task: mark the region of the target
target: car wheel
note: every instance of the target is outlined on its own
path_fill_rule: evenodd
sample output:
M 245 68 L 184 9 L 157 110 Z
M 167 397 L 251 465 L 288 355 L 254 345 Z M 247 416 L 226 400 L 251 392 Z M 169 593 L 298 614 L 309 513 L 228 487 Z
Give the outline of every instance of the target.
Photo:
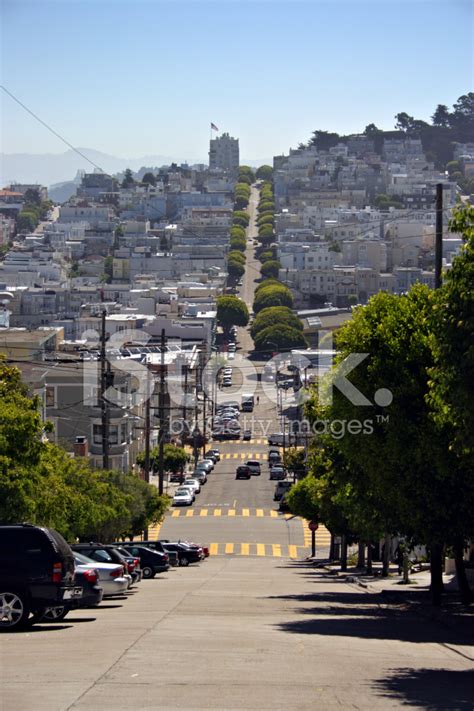
M 67 607 L 63 606 L 61 607 L 49 607 L 45 608 L 43 612 L 39 618 L 40 621 L 57 622 L 63 620 L 69 612 L 71 610 Z
M 153 570 L 150 566 L 146 566 L 142 567 L 142 574 L 143 578 L 148 579 L 152 578 L 153 576 L 154 571 Z
M 28 626 L 29 620 L 30 608 L 28 600 L 24 594 L 10 591 L 0 592 L 0 631 L 13 631 L 23 629 Z
M 189 564 L 189 559 L 186 557 L 182 557 L 179 562 L 180 566 L 185 567 L 187 567 Z

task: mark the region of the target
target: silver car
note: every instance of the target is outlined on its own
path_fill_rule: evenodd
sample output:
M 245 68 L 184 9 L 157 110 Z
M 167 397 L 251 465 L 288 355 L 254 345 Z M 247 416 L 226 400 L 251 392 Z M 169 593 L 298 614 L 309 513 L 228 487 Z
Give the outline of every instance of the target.
M 100 585 L 104 590 L 103 598 L 122 594 L 128 590 L 130 575 L 124 573 L 124 567 L 115 563 L 106 563 L 91 559 L 78 552 L 74 551 L 74 555 L 76 566 L 85 566 L 88 568 L 92 567 L 99 571 L 100 579 Z

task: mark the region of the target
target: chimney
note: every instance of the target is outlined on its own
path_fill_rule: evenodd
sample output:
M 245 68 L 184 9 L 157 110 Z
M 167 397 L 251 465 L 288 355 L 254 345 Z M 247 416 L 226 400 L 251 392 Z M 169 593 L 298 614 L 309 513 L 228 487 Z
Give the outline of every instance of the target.
M 88 457 L 89 453 L 88 441 L 86 436 L 76 436 L 75 441 L 73 447 L 74 457 Z

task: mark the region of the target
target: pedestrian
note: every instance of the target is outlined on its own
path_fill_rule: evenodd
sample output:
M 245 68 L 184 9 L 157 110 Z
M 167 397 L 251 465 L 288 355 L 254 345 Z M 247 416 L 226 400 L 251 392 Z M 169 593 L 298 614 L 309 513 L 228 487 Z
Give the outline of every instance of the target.
M 257 406 L 259 403 L 259 397 L 257 394 L 256 400 Z

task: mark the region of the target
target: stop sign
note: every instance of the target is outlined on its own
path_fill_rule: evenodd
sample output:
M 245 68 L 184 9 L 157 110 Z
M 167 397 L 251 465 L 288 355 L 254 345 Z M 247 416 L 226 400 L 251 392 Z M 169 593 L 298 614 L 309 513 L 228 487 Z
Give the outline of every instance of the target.
M 317 530 L 319 525 L 318 523 L 314 521 L 310 521 L 308 524 L 308 527 L 310 531 L 315 531 Z

